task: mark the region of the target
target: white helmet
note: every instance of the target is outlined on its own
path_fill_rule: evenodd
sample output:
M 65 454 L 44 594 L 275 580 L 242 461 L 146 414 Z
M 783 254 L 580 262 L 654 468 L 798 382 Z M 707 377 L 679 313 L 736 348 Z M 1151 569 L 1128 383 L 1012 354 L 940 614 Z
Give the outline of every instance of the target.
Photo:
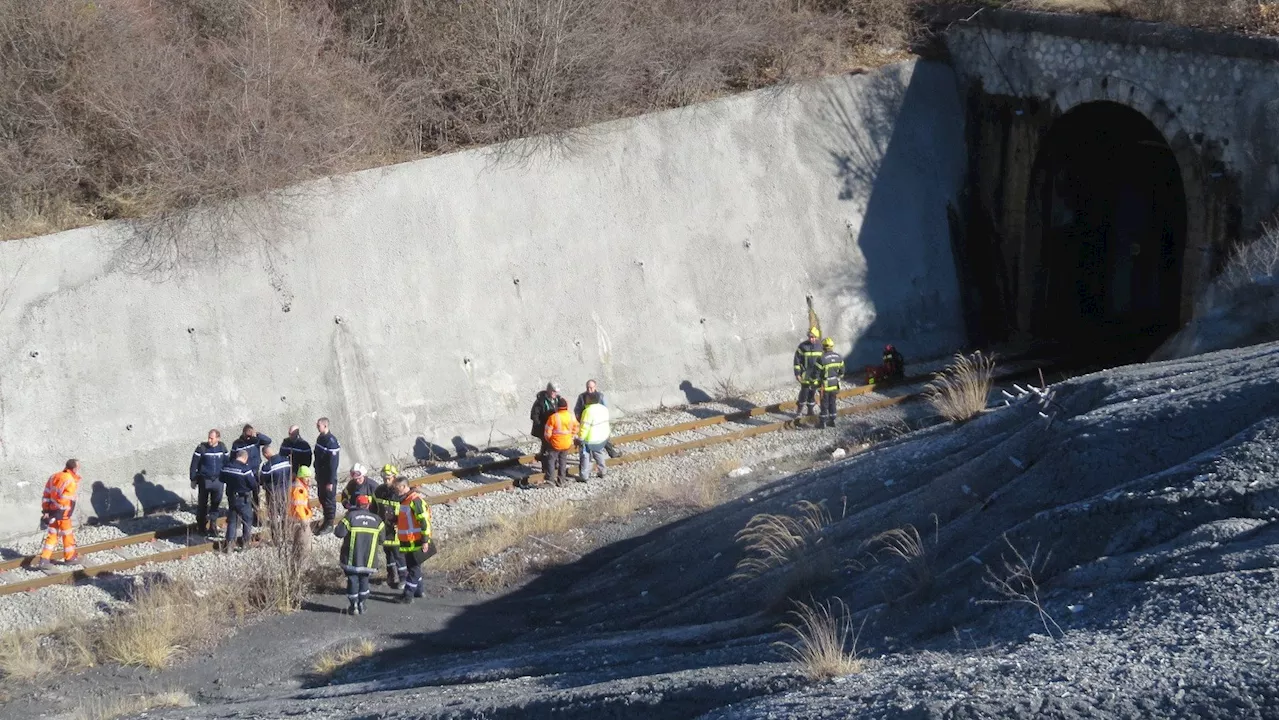
M 364 465 L 359 463 L 355 463 L 351 468 L 350 473 L 354 476 L 363 476 L 366 474 L 367 470 Z

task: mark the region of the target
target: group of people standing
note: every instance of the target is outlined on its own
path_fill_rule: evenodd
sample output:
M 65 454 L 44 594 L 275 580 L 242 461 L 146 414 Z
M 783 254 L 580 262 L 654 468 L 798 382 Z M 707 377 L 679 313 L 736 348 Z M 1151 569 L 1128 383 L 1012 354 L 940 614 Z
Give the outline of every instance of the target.
M 795 352 L 793 362 L 795 379 L 801 385 L 797 401 L 797 417 L 813 416 L 815 405 L 819 406 L 817 428 L 834 427 L 837 414 L 837 402 L 841 381 L 845 374 L 844 358 L 834 350 L 834 341 L 830 336 L 820 340 L 821 334 L 817 327 L 811 327 L 807 339 L 801 342 Z M 890 344 L 885 346 L 881 366 L 876 368 L 874 376 L 884 381 L 900 381 L 904 379 L 905 365 L 903 356 Z M 874 379 L 869 379 L 868 384 L 874 384 Z
M 604 396 L 595 380 L 588 380 L 584 392 L 579 395 L 571 412 L 566 398 L 561 395 L 557 384 L 551 382 L 537 395 L 530 411 L 531 435 L 540 440 L 540 448 L 536 458 L 541 462 L 544 478 L 558 487 L 564 484 L 568 477 L 568 459 L 574 447 L 578 448 L 579 459 L 578 482 L 587 482 L 594 464 L 596 478 L 604 478 L 606 474 L 606 455 L 615 459 L 622 454 L 609 442 L 611 433 L 609 411 Z M 532 487 L 526 477 L 515 482 L 517 488 L 527 489 Z
M 299 426 L 290 427 L 287 436 L 275 450 L 271 438 L 246 423 L 228 451 L 217 428 L 209 430 L 206 441 L 197 446 L 191 458 L 189 476 L 192 487 L 197 490 L 196 532 L 214 535 L 213 519 L 226 496 L 228 508 L 226 542 L 228 549 L 240 534 L 239 548 L 247 541 L 251 526 L 260 524 L 259 510 L 265 489 L 267 512 L 274 518 L 283 518 L 291 486 L 299 477 L 314 476 L 323 519 L 315 534 L 331 531 L 335 527 L 336 509 L 336 489 L 341 447 L 329 427 L 329 419 L 321 417 L 316 423 L 318 434 L 314 447 L 302 438 Z M 302 468 L 309 468 L 305 476 L 301 472 Z
M 385 557 L 388 587 L 392 590 L 402 589 L 401 602 L 408 603 L 424 595 L 422 563 L 435 553 L 430 508 L 425 499 L 400 476 L 396 467 L 389 464 L 382 468 L 380 484 L 368 475 L 365 467 L 357 463 L 351 468 L 348 481 L 341 494 L 341 502 L 347 510 L 333 532 L 342 542 L 339 552 L 339 562 L 347 578 L 348 613 L 357 615 L 365 612 L 365 603 L 370 594 L 370 580 L 375 571 L 379 546 Z
M 331 430 L 328 418 L 320 418 L 315 425 L 319 434 L 313 446 L 301 437 L 299 426 L 292 426 L 276 451 L 270 438 L 247 424 L 228 451 L 216 429 L 209 431 L 207 441 L 197 447 L 191 460 L 190 481 L 198 493 L 196 526 L 200 532 L 215 534 L 215 517 L 225 494 L 229 512 L 222 551 L 242 550 L 250 539 L 253 526 L 267 524 L 275 537 L 306 538 L 331 531 L 342 540 L 338 560 L 347 578 L 348 613 L 363 614 L 380 548 L 385 559 L 388 588 L 402 591 L 401 602 L 423 597 L 422 562 L 435 551 L 431 541 L 431 513 L 425 499 L 413 489 L 393 464 L 382 466 L 380 484 L 360 462 L 350 468 L 346 485 L 337 492 L 341 446 Z M 314 480 L 322 517 L 313 531 L 310 484 Z M 340 502 L 346 511 L 339 520 L 337 508 Z

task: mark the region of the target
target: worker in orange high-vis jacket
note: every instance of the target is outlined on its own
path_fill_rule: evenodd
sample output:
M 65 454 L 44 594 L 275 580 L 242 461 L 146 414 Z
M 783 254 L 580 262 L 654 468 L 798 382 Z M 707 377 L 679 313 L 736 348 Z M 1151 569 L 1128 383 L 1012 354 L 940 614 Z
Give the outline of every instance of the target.
M 397 520 L 397 537 L 399 545 L 399 560 L 402 564 L 398 571 L 404 584 L 402 603 L 411 603 L 415 597 L 420 598 L 424 596 L 422 562 L 435 552 L 432 546 L 432 526 L 430 509 L 423 497 L 410 487 L 404 478 L 397 478 L 395 482 L 399 505 Z
M 580 424 L 568 407 L 567 399 L 559 397 L 557 412 L 548 418 L 544 431 L 544 438 L 549 444 L 548 453 L 552 462 L 545 465 L 546 480 L 553 483 L 558 487 L 563 485 L 567 476 L 567 462 L 569 454 L 574 446 L 574 441 L 580 428 Z
M 41 552 L 40 568 L 47 568 L 53 566 L 52 555 L 60 539 L 63 547 L 63 563 L 73 563 L 78 561 L 75 537 L 72 527 L 72 519 L 76 502 L 76 495 L 80 484 L 79 463 L 78 459 L 71 459 L 66 462 L 63 470 L 51 476 L 46 484 L 42 501 L 42 511 L 41 526 L 46 532 Z
M 313 468 L 304 465 L 298 468 L 297 474 L 290 489 L 289 498 L 288 521 L 289 529 L 286 536 L 290 538 L 296 550 L 304 556 L 310 549 L 312 534 L 310 526 L 313 514 L 310 502 L 310 489 L 309 482 L 314 476 Z

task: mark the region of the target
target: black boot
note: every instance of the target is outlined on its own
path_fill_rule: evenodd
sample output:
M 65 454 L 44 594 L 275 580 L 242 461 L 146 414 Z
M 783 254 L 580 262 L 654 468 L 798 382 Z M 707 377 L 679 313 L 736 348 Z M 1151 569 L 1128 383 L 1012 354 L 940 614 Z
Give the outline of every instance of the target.
M 366 611 L 365 601 L 362 599 L 357 602 L 357 613 L 363 615 Z
M 357 602 L 353 601 L 350 601 L 348 610 L 347 614 L 351 615 L 355 615 L 359 614 L 359 608 Z

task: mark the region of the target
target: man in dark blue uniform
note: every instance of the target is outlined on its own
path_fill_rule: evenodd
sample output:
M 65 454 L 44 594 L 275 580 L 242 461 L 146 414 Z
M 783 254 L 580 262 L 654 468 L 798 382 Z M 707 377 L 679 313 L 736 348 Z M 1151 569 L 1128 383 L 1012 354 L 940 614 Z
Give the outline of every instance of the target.
M 323 519 L 317 534 L 333 531 L 336 514 L 338 473 L 340 458 L 340 446 L 337 439 L 330 431 L 330 425 L 328 417 L 322 417 L 315 423 L 319 434 L 315 442 L 314 465 L 316 476 L 317 498 L 321 504 Z
M 196 528 L 198 533 L 210 535 L 213 531 L 213 521 L 222 501 L 223 485 L 220 479 L 221 470 L 228 457 L 227 447 L 220 441 L 220 431 L 213 429 L 208 432 L 207 441 L 199 444 L 194 453 L 190 464 L 189 476 L 192 487 L 198 490 L 198 497 L 196 513 Z

